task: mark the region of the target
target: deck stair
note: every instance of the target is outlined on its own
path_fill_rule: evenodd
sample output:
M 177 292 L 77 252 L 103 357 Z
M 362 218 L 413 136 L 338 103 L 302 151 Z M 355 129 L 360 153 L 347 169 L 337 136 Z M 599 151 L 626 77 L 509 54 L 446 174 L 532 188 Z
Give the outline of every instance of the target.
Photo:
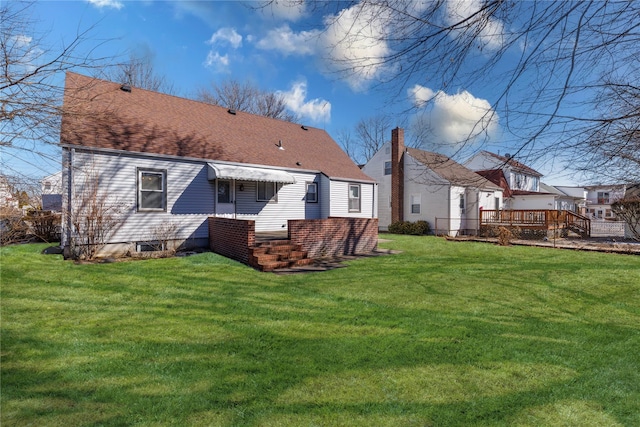
M 270 240 L 265 242 L 259 243 L 249 249 L 249 264 L 253 267 L 261 271 L 273 271 L 277 269 L 298 267 L 312 264 L 314 260 L 307 257 L 307 253 L 301 250 L 301 245 L 293 244 L 288 240 Z

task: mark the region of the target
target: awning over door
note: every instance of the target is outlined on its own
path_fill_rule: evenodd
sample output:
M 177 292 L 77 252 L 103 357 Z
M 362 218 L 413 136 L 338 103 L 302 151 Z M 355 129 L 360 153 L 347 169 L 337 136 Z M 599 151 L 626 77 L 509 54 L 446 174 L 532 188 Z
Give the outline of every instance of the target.
M 255 167 L 234 165 L 214 163 L 208 163 L 208 180 L 223 179 L 230 179 L 248 181 L 275 182 L 285 184 L 292 184 L 296 182 L 294 176 L 284 171 L 272 169 L 259 168 Z

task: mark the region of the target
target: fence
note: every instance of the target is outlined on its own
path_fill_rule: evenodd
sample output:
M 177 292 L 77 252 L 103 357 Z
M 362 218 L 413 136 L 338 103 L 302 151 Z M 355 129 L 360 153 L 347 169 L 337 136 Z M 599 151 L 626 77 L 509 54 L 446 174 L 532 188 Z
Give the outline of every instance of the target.
M 622 238 L 625 237 L 625 222 L 623 221 L 592 220 L 591 221 L 591 237 L 618 237 Z

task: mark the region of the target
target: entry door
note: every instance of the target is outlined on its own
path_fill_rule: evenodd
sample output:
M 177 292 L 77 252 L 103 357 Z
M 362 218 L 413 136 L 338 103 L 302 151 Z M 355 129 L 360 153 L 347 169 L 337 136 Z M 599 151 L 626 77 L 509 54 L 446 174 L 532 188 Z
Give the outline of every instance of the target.
M 226 216 L 235 214 L 234 193 L 234 189 L 233 182 L 229 180 L 217 180 L 217 201 L 216 212 L 218 215 L 222 215 Z

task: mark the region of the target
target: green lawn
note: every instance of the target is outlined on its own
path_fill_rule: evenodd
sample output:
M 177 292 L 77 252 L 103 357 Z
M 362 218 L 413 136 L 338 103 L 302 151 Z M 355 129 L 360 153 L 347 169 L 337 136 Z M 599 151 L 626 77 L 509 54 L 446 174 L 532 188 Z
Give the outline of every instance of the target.
M 282 276 L 259 272 L 209 252 L 189 257 L 76 266 L 58 256 L 39 254 L 46 245 L 29 245 L 1 248 L 1 426 L 166 426 L 475 426 L 640 426 L 640 257 L 526 247 L 503 247 L 480 243 L 456 243 L 432 237 L 392 236 L 382 247 L 402 250 L 403 254 L 355 260 L 348 267 L 322 273 Z

